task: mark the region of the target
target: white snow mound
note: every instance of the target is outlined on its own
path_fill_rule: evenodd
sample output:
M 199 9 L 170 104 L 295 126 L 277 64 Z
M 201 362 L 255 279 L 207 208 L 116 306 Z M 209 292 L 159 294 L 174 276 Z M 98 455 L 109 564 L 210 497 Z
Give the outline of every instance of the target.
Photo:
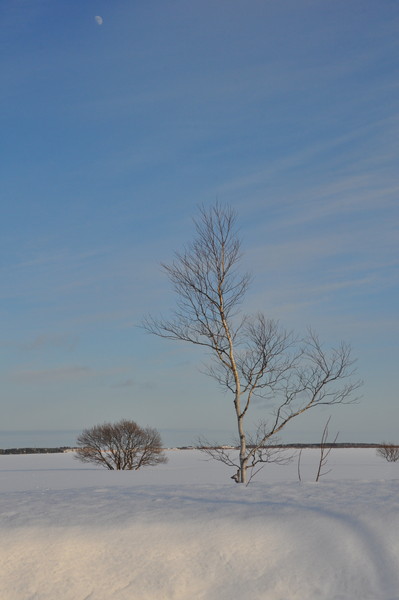
M 225 467 L 204 461 L 196 451 L 169 451 L 169 464 L 138 472 L 111 472 L 80 465 L 69 455 L 2 456 L 0 462 L 0 523 L 1 529 L 0 600 L 344 600 L 399 600 L 399 481 L 393 478 L 399 470 L 374 457 L 374 450 L 337 450 L 330 460 L 331 474 L 317 484 L 308 479 L 299 484 L 294 467 L 266 466 L 260 479 L 246 488 L 231 482 Z M 302 459 L 304 471 L 310 474 L 317 461 L 316 451 L 306 451 Z M 355 472 L 372 474 L 369 479 L 355 479 Z M 376 469 L 385 478 L 375 479 Z M 351 464 L 353 479 L 348 478 Z

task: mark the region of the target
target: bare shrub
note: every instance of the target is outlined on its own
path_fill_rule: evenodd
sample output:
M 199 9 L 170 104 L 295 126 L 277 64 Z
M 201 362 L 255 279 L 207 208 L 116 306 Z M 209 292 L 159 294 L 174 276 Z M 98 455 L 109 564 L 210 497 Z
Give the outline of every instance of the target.
M 82 462 L 97 464 L 111 470 L 137 470 L 144 466 L 150 466 L 168 462 L 163 451 L 161 437 L 157 430 L 149 427 L 142 428 L 133 421 L 127 420 L 122 420 L 114 424 L 107 423 L 84 430 L 77 439 L 76 459 Z
M 389 462 L 397 462 L 399 459 L 399 446 L 392 443 L 384 443 L 379 447 L 377 448 L 376 453 L 379 456 L 383 458 Z

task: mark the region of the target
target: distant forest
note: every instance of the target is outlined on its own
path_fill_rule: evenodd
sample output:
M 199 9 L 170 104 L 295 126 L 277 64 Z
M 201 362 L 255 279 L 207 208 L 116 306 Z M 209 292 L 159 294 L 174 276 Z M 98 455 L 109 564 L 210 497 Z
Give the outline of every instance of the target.
M 67 446 L 61 446 L 63 447 L 47 448 L 18 448 L 0 449 L 0 455 L 29 454 L 36 454 L 59 453 L 69 452 L 75 450 L 75 448 Z M 324 446 L 334 448 L 378 448 L 383 444 L 371 443 L 358 443 L 342 442 L 340 443 L 325 443 Z M 281 444 L 272 447 L 297 449 L 314 448 L 319 448 L 321 443 L 292 443 L 290 444 Z M 195 446 L 174 447 L 173 449 L 180 450 L 196 450 Z M 238 449 L 237 447 L 231 446 L 222 446 L 226 449 Z
M 73 450 L 73 448 L 69 447 L 57 447 L 53 448 L 18 448 L 0 449 L 0 455 L 19 454 L 38 454 L 57 453 L 61 453 Z

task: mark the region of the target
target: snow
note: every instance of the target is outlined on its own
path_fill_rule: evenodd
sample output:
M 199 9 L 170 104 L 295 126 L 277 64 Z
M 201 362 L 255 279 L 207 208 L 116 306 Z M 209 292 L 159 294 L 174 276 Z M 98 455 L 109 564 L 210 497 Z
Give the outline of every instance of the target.
M 301 460 L 302 483 L 298 481 L 296 459 L 288 466 L 268 465 L 247 488 L 231 482 L 229 469 L 194 450 L 168 450 L 169 463 L 137 472 L 113 472 L 78 463 L 72 454 L 0 456 L 0 525 L 1 529 L 0 600 L 270 600 L 399 600 L 399 464 L 390 464 L 376 456 L 374 449 L 335 449 L 330 455 L 326 469 L 333 470 L 316 484 L 314 479 L 318 464 L 318 450 L 304 450 Z

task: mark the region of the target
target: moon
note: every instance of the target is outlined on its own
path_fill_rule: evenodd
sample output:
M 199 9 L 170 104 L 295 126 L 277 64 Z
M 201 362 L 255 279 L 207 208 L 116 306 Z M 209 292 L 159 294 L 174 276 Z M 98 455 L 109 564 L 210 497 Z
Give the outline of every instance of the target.
M 102 25 L 103 23 L 103 19 L 102 17 L 97 15 L 96 17 L 95 15 L 95 20 L 98 25 Z

